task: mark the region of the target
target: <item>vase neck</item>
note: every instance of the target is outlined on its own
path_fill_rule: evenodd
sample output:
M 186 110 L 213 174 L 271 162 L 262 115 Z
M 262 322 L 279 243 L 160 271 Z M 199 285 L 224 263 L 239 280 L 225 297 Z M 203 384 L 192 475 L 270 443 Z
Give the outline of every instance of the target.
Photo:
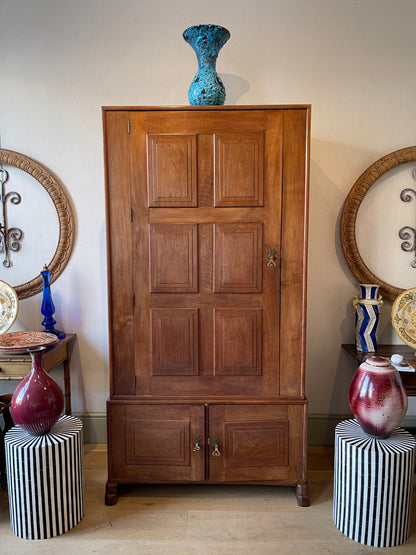
M 30 353 L 32 360 L 32 370 L 39 371 L 43 371 L 42 356 L 43 358 L 43 351 L 30 351 Z
M 378 292 L 379 288 L 379 285 L 373 284 L 360 284 L 361 298 L 364 299 L 377 299 Z
M 55 307 L 52 298 L 50 286 L 50 271 L 41 271 L 43 282 L 43 293 L 41 309 L 41 313 L 46 317 L 51 316 L 55 311 Z
M 188 42 L 194 50 L 197 56 L 199 69 L 211 69 L 215 71 L 215 65 L 219 52 L 231 35 L 228 30 L 220 26 L 214 25 L 198 25 L 189 28 L 184 32 L 183 36 L 186 42 Z
M 50 285 L 50 271 L 48 270 L 44 270 L 41 272 L 43 284 L 43 287 L 49 287 Z
M 206 53 L 198 55 L 197 53 L 198 71 L 209 71 L 216 72 L 216 63 L 218 55 L 218 52 L 215 56 L 209 57 L 211 56 L 207 56 Z

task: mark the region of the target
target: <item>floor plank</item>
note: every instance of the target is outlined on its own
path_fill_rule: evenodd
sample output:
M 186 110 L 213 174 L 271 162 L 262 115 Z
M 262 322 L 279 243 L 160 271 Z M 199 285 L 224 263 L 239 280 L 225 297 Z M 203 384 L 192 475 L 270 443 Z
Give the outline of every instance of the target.
M 106 445 L 86 445 L 84 458 L 86 514 L 79 524 L 64 535 L 46 540 L 22 540 L 12 533 L 9 522 L 7 492 L 0 489 L 0 544 L 2 553 L 64 555 L 101 553 L 122 554 L 126 553 L 184 555 L 236 554 L 243 555 L 310 554 L 354 554 L 379 553 L 380 549 L 362 545 L 346 537 L 333 525 L 332 518 L 333 449 L 329 447 L 309 447 L 309 475 L 311 494 L 311 507 L 303 508 L 297 506 L 293 488 L 265 486 L 155 486 L 123 487 L 117 505 L 110 507 L 104 505 L 104 491 L 106 479 Z M 415 494 L 410 537 L 406 543 L 390 549 L 382 549 L 383 553 L 416 553 Z

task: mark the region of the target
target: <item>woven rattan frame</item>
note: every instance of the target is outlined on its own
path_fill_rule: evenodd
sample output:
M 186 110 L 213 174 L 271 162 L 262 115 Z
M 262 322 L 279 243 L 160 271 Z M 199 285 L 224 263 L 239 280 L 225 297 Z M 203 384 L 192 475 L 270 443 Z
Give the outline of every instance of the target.
M 74 240 L 74 229 L 72 213 L 69 201 L 63 189 L 54 175 L 41 164 L 22 154 L 10 150 L 0 149 L 0 163 L 6 165 L 12 166 L 24 171 L 33 177 L 47 192 L 51 198 L 57 212 L 59 224 L 59 236 L 57 248 L 47 267 L 51 271 L 50 278 L 51 284 L 61 274 L 68 262 L 73 248 Z M 36 294 L 42 290 L 42 275 L 40 274 L 28 282 L 13 287 L 21 300 Z
M 380 285 L 380 292 L 383 297 L 390 300 L 394 300 L 403 290 L 387 283 L 373 273 L 365 264 L 358 250 L 356 238 L 356 221 L 359 208 L 364 197 L 368 191 L 375 183 L 378 179 L 389 171 L 401 165 L 409 162 L 416 161 L 416 146 L 411 146 L 393 152 L 379 159 L 368 168 L 364 172 L 354 184 L 345 201 L 341 217 L 340 227 L 342 248 L 347 262 L 350 268 L 360 283 L 372 283 Z

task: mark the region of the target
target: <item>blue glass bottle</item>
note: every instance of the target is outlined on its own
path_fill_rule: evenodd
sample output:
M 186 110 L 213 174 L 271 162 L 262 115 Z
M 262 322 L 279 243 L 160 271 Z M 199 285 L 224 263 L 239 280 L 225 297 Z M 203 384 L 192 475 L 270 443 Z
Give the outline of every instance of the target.
M 41 308 L 41 312 L 44 317 L 42 324 L 46 330 L 43 331 L 54 334 L 60 339 L 63 339 L 66 335 L 64 331 L 58 330 L 54 328 L 56 321 L 53 317 L 55 311 L 55 307 L 52 299 L 50 287 L 50 271 L 47 267 L 46 264 L 41 272 L 43 284 L 43 296 Z
M 183 37 L 186 42 L 191 45 L 196 54 L 198 63 L 198 70 L 189 88 L 188 95 L 189 101 L 191 105 L 224 105 L 226 94 L 224 85 L 216 71 L 216 61 L 220 50 L 230 37 L 230 32 L 225 28 L 218 25 L 205 24 L 190 27 L 184 31 Z

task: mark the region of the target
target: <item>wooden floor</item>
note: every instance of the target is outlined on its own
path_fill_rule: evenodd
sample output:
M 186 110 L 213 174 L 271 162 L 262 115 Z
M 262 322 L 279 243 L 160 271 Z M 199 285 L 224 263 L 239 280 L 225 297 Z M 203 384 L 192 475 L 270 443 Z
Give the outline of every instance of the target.
M 130 487 L 122 490 L 117 506 L 109 507 L 104 505 L 104 490 L 106 478 L 106 453 L 104 445 L 86 445 L 84 465 L 86 485 L 86 514 L 77 526 L 62 536 L 46 540 L 23 540 L 15 536 L 10 529 L 6 491 L 0 489 L 0 553 L 18 555 L 28 553 L 83 555 L 93 553 L 125 554 L 123 553 L 196 555 L 215 554 L 315 554 L 416 553 L 416 507 L 414 494 L 413 512 L 410 537 L 406 543 L 390 549 L 373 548 L 357 543 L 343 535 L 332 523 L 333 452 L 331 448 L 311 447 L 309 451 L 309 476 L 311 491 L 311 507 L 303 508 L 297 507 L 293 489 L 267 486 L 158 486 Z

